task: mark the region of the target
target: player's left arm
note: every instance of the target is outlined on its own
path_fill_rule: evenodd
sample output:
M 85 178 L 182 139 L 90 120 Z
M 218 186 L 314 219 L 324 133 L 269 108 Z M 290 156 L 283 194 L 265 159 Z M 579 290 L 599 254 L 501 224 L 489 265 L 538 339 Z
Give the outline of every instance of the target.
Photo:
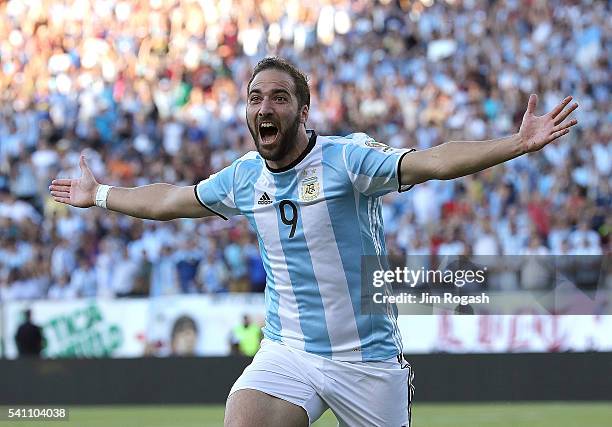
M 558 138 L 568 133 L 571 127 L 577 124 L 577 119 L 566 121 L 571 112 L 577 108 L 579 104 L 575 103 L 568 107 L 573 97 L 568 96 L 550 112 L 541 116 L 536 116 L 537 95 L 532 94 L 529 99 L 527 109 L 525 113 L 518 133 L 504 138 L 484 141 L 451 141 L 429 149 L 403 156 L 400 165 L 401 186 L 418 184 L 431 179 L 448 180 L 472 174 L 527 153 L 537 151 Z

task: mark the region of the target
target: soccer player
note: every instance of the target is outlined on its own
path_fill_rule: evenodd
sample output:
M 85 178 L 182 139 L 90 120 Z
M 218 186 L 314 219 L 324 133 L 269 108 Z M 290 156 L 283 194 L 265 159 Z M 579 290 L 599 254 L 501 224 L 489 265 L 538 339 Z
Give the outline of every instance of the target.
M 383 316 L 361 313 L 361 255 L 384 257 L 385 249 L 380 196 L 393 191 L 401 191 L 431 179 L 450 179 L 468 175 L 541 148 L 567 133 L 577 120 L 565 121 L 576 107 L 568 96 L 548 114 L 536 116 L 537 95 L 531 95 L 518 133 L 497 140 L 450 142 L 422 151 L 392 149 L 359 132 L 345 137 L 321 136 L 305 127 L 309 113 L 310 95 L 306 77 L 286 60 L 268 57 L 257 64 L 248 85 L 246 119 L 257 150 L 248 153 L 196 185 L 183 187 L 159 183 L 134 188 L 121 188 L 98 184 L 82 155 L 80 160 L 81 178 L 53 180 L 50 190 L 55 201 L 84 208 L 95 205 L 135 217 L 157 220 L 218 216 L 222 218 L 244 214 L 256 233 L 267 275 L 265 337 L 255 359 L 233 386 L 226 405 L 225 426 L 308 426 L 330 407 L 343 426 L 406 426 L 410 424 L 411 367 L 403 361 L 400 335 L 396 321 L 396 309 Z

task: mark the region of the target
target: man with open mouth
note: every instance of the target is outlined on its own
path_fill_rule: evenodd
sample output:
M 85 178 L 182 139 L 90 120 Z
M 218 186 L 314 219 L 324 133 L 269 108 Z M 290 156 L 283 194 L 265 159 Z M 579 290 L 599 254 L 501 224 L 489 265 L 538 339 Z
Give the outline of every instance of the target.
M 285 71 L 275 68 L 267 68 L 254 75 L 249 84 L 246 113 L 248 126 L 258 152 L 270 167 L 279 168 L 291 163 L 303 152 L 308 142 L 306 135 L 305 127 L 310 101 L 310 96 L 307 84 L 295 79 Z
M 531 96 L 518 133 L 497 140 L 449 142 L 424 151 L 391 148 L 360 132 L 343 137 L 322 136 L 306 128 L 310 105 L 310 94 L 306 77 L 290 63 L 280 58 L 266 58 L 257 64 L 248 85 L 246 119 L 257 150 L 249 152 L 224 169 L 197 184 L 182 187 L 161 183 L 128 189 L 99 184 L 81 155 L 81 178 L 53 180 L 50 190 L 55 201 L 85 208 L 97 206 L 140 218 L 159 220 L 200 217 L 245 215 L 256 233 L 267 276 L 265 337 L 258 353 L 231 390 L 226 407 L 225 426 L 277 427 L 309 426 L 330 407 L 342 426 L 409 426 L 412 395 L 412 369 L 403 359 L 402 343 L 396 321 L 397 308 L 386 304 L 381 314 L 368 313 L 361 309 L 361 257 L 373 256 L 386 266 L 380 197 L 392 191 L 405 191 L 414 185 L 432 179 L 451 179 L 471 174 L 541 148 L 567 133 L 578 121 L 566 119 L 577 106 L 568 96 L 546 115 L 536 116 L 537 95 Z

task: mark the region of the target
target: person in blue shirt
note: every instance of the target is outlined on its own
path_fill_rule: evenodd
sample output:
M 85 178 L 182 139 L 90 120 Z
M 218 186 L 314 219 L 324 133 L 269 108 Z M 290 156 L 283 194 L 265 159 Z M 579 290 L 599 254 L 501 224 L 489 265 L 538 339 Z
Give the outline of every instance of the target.
M 286 60 L 268 57 L 257 64 L 248 85 L 246 119 L 257 150 L 247 153 L 224 169 L 191 187 L 159 183 L 129 189 L 98 184 L 82 156 L 80 179 L 55 179 L 49 189 L 55 201 L 85 208 L 95 205 L 139 218 L 162 220 L 216 216 L 223 218 L 244 214 L 257 236 L 266 275 L 266 315 L 261 349 L 231 390 L 225 414 L 225 426 L 307 426 L 330 407 L 342 426 L 407 426 L 410 422 L 412 368 L 403 361 L 401 337 L 396 323 L 397 309 L 390 305 L 385 315 L 361 313 L 361 256 L 386 257 L 382 218 L 381 196 L 393 191 L 405 191 L 414 185 L 433 179 L 451 179 L 471 174 L 541 148 L 565 134 L 578 122 L 566 119 L 577 106 L 569 96 L 544 116 L 536 116 L 537 95 L 531 95 L 518 133 L 507 137 L 488 141 L 453 141 L 422 151 L 394 149 L 359 132 L 345 137 L 321 136 L 306 127 L 310 106 L 310 94 L 306 77 Z

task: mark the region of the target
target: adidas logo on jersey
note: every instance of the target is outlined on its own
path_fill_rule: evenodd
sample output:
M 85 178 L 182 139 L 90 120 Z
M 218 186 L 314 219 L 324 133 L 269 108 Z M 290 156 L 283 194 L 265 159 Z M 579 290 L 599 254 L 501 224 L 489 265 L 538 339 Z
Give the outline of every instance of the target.
M 268 196 L 266 192 L 264 192 L 262 196 L 259 198 L 258 203 L 260 205 L 268 205 L 272 203 L 272 201 L 270 197 Z

